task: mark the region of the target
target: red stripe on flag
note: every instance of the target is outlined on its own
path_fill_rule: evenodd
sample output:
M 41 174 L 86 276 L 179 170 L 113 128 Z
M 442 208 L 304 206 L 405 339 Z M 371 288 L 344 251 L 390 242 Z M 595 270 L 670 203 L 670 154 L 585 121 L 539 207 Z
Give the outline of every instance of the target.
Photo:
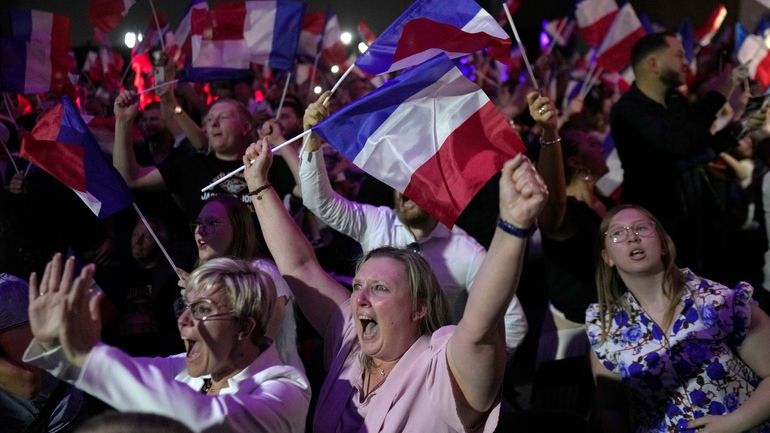
M 764 87 L 770 86 L 770 52 L 764 58 L 757 66 L 755 75 L 754 79 L 759 82 Z
M 246 16 L 246 7 L 244 2 L 235 2 L 233 3 L 221 3 L 215 4 L 212 11 L 213 23 L 213 31 L 212 40 L 239 40 L 244 39 L 244 20 Z
M 486 47 L 493 49 L 490 53 L 494 58 L 503 59 L 508 58 L 510 41 L 491 36 L 485 33 L 467 33 L 452 25 L 441 23 L 425 18 L 416 18 L 406 23 L 403 28 L 402 34 L 394 55 L 394 62 L 422 52 L 432 48 L 448 52 L 467 53 L 476 51 Z
M 457 218 L 473 197 L 488 180 L 501 169 L 504 162 L 519 153 L 525 151 L 525 147 L 518 136 L 490 100 L 449 135 L 436 154 L 418 169 L 412 176 L 404 194 L 433 216 L 449 227 L 453 226 Z
M 608 31 L 612 25 L 618 13 L 617 9 L 611 13 L 606 15 L 600 19 L 588 26 L 579 28 L 581 36 L 587 44 L 594 47 L 598 47 L 602 42 Z
M 641 27 L 623 38 L 622 40 L 618 41 L 597 57 L 596 61 L 598 65 L 608 71 L 620 71 L 630 64 L 630 54 L 634 44 L 646 34 L 645 29 Z

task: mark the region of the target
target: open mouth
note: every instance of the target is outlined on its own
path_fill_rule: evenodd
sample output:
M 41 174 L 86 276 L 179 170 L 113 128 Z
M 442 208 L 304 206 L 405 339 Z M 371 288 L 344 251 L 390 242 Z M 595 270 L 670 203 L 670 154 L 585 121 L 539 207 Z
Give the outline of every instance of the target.
M 640 249 L 634 249 L 629 254 L 631 258 L 640 258 L 644 256 L 644 250 Z
M 200 348 L 197 344 L 197 341 L 185 338 L 183 338 L 186 350 L 186 359 L 191 360 L 197 358 L 200 354 Z
M 207 245 L 206 242 L 201 239 L 200 239 L 198 240 L 197 241 L 197 245 L 199 249 L 201 249 L 205 247 Z
M 362 315 L 358 317 L 358 318 L 361 323 L 362 329 L 362 337 L 366 339 L 372 338 L 376 333 L 378 329 L 378 325 L 376 321 L 368 316 Z

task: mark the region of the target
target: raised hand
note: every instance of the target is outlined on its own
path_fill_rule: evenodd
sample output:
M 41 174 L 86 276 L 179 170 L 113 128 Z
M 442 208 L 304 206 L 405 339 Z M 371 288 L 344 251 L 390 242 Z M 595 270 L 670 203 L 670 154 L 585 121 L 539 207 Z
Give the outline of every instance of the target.
M 530 92 L 527 96 L 527 102 L 529 107 L 529 111 L 534 120 L 540 124 L 545 129 L 551 131 L 556 131 L 558 128 L 558 111 L 552 101 L 547 96 L 543 96 L 536 92 Z
M 132 91 L 122 91 L 115 100 L 113 108 L 116 121 L 129 121 L 134 119 L 138 113 L 138 99 L 136 93 Z
M 324 103 L 330 95 L 330 91 L 327 91 L 320 95 L 318 99 L 307 107 L 303 119 L 304 130 L 308 130 L 315 126 L 327 117 L 329 114 L 328 106 Z M 305 146 L 306 151 L 311 152 L 318 150 L 321 146 L 321 140 L 315 134 L 311 134 L 311 138 L 307 142 Z
M 545 205 L 548 195 L 548 189 L 528 158 L 522 154 L 519 154 L 504 164 L 500 181 L 499 205 L 500 209 L 500 218 L 520 228 L 525 229 L 533 225 L 537 216 Z
M 80 275 L 72 283 L 72 288 L 66 297 L 62 317 L 62 324 L 60 332 L 60 340 L 63 351 L 69 362 L 78 367 L 82 367 L 91 349 L 99 343 L 101 334 L 101 319 L 99 304 L 103 295 L 100 290 L 92 294 L 90 289 L 93 281 L 95 266 L 91 264 L 84 267 Z
M 258 132 L 260 139 L 267 139 L 272 148 L 281 144 L 286 141 L 286 140 L 283 134 L 283 129 L 281 125 L 277 120 L 273 119 L 269 119 L 263 123 Z
M 63 264 L 63 259 L 61 253 L 56 253 L 46 266 L 42 279 L 38 278 L 37 274 L 33 272 L 30 276 L 29 287 L 29 302 L 28 313 L 31 330 L 36 341 L 47 350 L 54 348 L 59 342 L 59 333 L 61 326 L 61 321 L 65 300 L 70 289 L 74 270 L 75 262 L 72 256 Z
M 263 139 L 251 144 L 247 149 L 243 157 L 243 162 L 245 166 L 244 175 L 250 191 L 253 191 L 258 188 L 263 186 L 268 183 L 268 174 L 272 161 L 272 152 L 270 146 L 266 139 Z

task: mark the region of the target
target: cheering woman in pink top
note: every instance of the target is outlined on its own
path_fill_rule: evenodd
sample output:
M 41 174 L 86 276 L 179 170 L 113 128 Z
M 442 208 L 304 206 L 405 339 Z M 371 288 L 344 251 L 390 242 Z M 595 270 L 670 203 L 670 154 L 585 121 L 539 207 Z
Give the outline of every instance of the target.
M 447 306 L 433 274 L 424 259 L 417 253 L 388 247 L 371 251 L 361 261 L 354 278 L 352 294 L 328 275 L 320 266 L 309 243 L 288 214 L 267 181 L 271 153 L 267 142 L 261 141 L 250 146 L 244 157 L 245 173 L 253 203 L 268 245 L 280 270 L 294 291 L 296 301 L 312 324 L 325 339 L 325 359 L 328 375 L 320 392 L 314 423 L 314 432 L 440 432 L 493 431 L 497 423 L 506 355 L 503 328 L 504 312 L 516 289 L 527 239 L 547 196 L 546 188 L 529 161 L 521 154 L 505 164 L 500 185 L 500 222 L 489 250 L 473 284 L 463 316 L 457 326 L 447 326 Z

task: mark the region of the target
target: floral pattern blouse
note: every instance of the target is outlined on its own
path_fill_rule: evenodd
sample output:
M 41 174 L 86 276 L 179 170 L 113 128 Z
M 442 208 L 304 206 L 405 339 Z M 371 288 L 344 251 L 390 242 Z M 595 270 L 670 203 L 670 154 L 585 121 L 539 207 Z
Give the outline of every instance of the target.
M 592 304 L 586 311 L 587 334 L 595 354 L 607 369 L 621 376 L 627 392 L 631 409 L 631 421 L 635 432 L 695 432 L 686 425 L 691 420 L 708 415 L 722 415 L 734 411 L 758 386 L 760 379 L 737 355 L 736 351 L 745 337 L 750 322 L 752 286 L 741 282 L 733 289 L 697 276 L 687 269 L 683 269 L 686 285 L 681 301 L 683 305 L 681 314 L 675 318 L 670 333 L 666 334 L 645 312 L 630 292 L 624 294 L 623 301 L 628 307 L 612 314 L 607 340 L 601 340 L 601 326 L 598 304 Z M 751 432 L 770 432 L 770 421 L 755 428 Z

